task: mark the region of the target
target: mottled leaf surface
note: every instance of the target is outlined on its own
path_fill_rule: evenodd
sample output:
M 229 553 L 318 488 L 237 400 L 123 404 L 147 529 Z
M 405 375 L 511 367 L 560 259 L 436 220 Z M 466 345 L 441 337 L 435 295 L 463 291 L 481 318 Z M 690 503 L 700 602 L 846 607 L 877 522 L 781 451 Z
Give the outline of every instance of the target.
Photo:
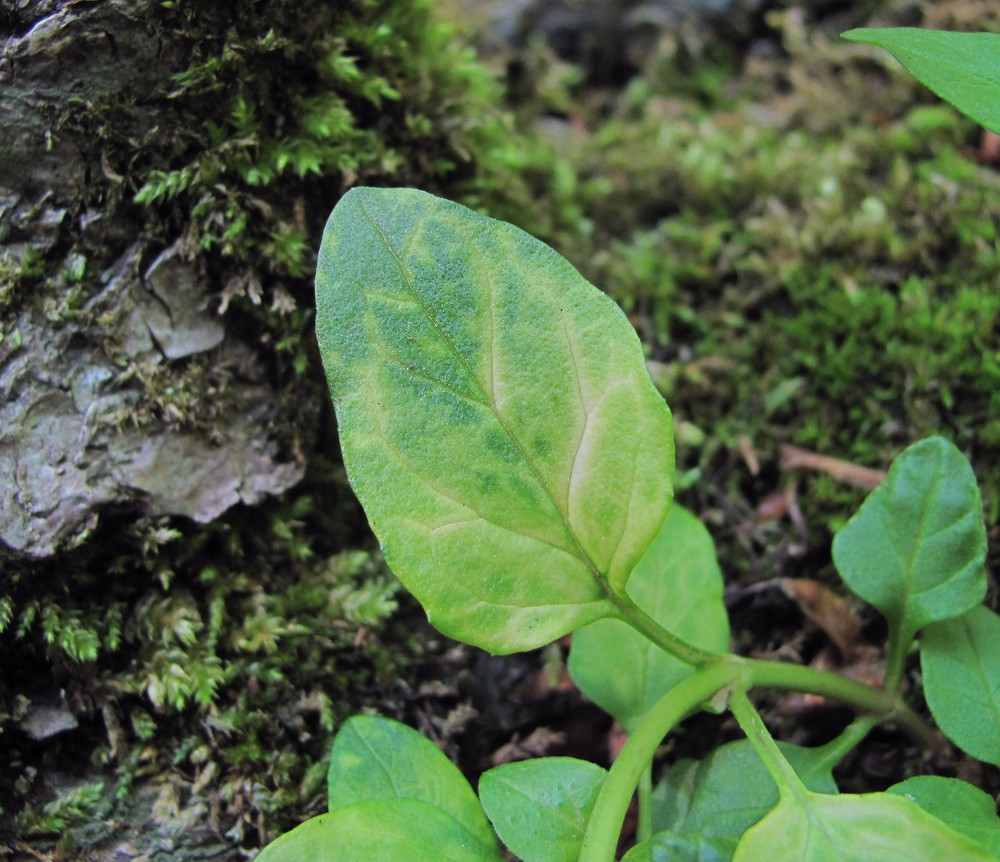
M 959 618 L 928 626 L 921 639 L 921 662 L 926 700 L 940 729 L 962 749 L 976 758 L 1000 766 L 1000 616 L 982 605 Z
M 768 813 L 779 800 L 779 791 L 762 759 L 748 740 L 744 739 L 722 745 L 701 761 L 681 760 L 674 764 L 654 791 L 653 830 L 711 837 L 732 852 L 742 834 Z M 836 794 L 838 790 L 829 765 L 820 751 L 778 741 L 779 749 L 807 788 L 821 793 Z
M 574 862 L 579 855 L 589 817 L 607 772 L 595 764 L 571 758 L 552 757 L 501 765 L 486 772 L 480 780 L 479 791 L 483 806 L 498 835 L 511 851 L 524 862 Z
M 996 858 L 1000 859 L 1000 819 L 997 815 L 995 800 L 987 793 L 963 780 L 932 775 L 912 777 L 890 788 L 888 792 L 907 797 L 958 832 L 971 838 L 986 847 Z
M 860 509 L 834 537 L 833 556 L 838 572 L 853 592 L 879 609 L 900 634 L 904 645 L 925 624 L 961 615 L 982 601 L 986 590 L 985 569 L 986 540 L 982 517 L 982 503 L 974 474 L 966 458 L 953 444 L 937 436 L 911 445 L 895 459 L 884 482 L 866 498 Z
M 696 516 L 674 503 L 659 532 L 628 579 L 627 592 L 634 602 L 657 622 L 688 643 L 709 651 L 726 652 L 729 642 L 728 616 L 723 601 L 723 581 L 711 536 Z M 572 679 L 586 695 L 630 730 L 667 691 L 692 672 L 691 666 L 673 657 L 623 622 L 603 619 L 578 630 L 573 637 L 568 666 Z
M 777 807 L 743 836 L 733 858 L 735 862 L 897 862 L 942 862 L 947 859 L 967 862 L 994 862 L 993 857 L 982 845 L 955 831 L 908 799 L 888 793 L 829 796 L 801 790 L 783 795 Z
M 843 34 L 843 38 L 864 42 L 887 49 L 919 81 L 984 127 L 1000 134 L 1000 34 L 952 32 L 909 28 L 861 28 Z
M 732 858 L 732 848 L 727 846 L 726 842 L 700 835 L 692 834 L 678 835 L 668 832 L 662 832 L 655 835 L 649 840 L 636 845 L 623 857 L 622 862 L 729 862 Z
M 336 412 L 348 475 L 394 572 L 416 596 L 440 631 L 497 653 L 542 645 L 574 628 L 615 612 L 607 589 L 620 590 L 662 522 L 671 498 L 673 450 L 671 415 L 648 377 L 638 339 L 622 312 L 551 249 L 516 228 L 417 190 L 354 189 L 342 198 L 327 224 L 317 271 L 317 335 Z
M 362 802 L 410 799 L 429 804 L 456 821 L 480 842 L 487 845 L 494 841 L 493 832 L 475 793 L 462 773 L 434 743 L 404 724 L 383 717 L 357 715 L 349 719 L 338 732 L 332 748 L 328 773 L 329 812 Z
M 256 857 L 257 862 L 372 862 L 376 860 L 407 862 L 502 862 L 503 858 L 495 844 L 483 844 L 457 821 L 432 805 L 410 799 L 398 799 L 357 803 L 331 813 L 312 818 L 274 841 Z

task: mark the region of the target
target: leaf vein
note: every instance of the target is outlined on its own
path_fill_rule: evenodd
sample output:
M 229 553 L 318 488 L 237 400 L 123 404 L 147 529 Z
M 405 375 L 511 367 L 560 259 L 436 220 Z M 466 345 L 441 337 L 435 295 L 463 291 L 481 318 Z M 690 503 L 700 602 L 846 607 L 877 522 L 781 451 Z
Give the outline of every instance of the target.
M 415 287 L 412 276 L 389 239 L 382 227 L 366 208 L 363 202 L 358 202 L 361 210 L 379 236 L 392 257 L 405 283 L 413 294 L 419 307 L 438 336 L 455 356 L 467 375 L 483 393 L 484 397 L 489 398 L 468 362 L 431 313 Z M 525 448 L 498 410 L 494 408 L 493 413 L 501 427 L 519 452 L 523 461 L 532 473 L 539 485 L 550 499 L 560 517 L 562 525 L 578 552 L 577 556 L 591 571 L 599 581 L 606 581 L 599 568 L 589 557 L 571 524 L 567 512 L 561 508 L 552 489 L 545 480 L 534 461 L 529 457 Z M 471 248 L 479 250 L 473 244 Z
M 411 376 L 446 390 L 459 398 L 484 407 L 490 407 L 488 403 L 461 390 L 449 383 L 433 376 L 419 369 L 413 364 L 407 362 L 393 352 L 383 343 L 377 340 L 373 342 L 378 350 L 387 361 L 400 368 Z

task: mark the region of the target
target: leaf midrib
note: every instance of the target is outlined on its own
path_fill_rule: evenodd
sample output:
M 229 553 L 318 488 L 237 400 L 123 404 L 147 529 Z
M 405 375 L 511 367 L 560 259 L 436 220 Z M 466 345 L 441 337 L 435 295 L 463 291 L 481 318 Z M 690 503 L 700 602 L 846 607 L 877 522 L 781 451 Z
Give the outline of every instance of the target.
M 476 388 L 482 393 L 493 415 L 514 446 L 559 515 L 562 525 L 577 551 L 579 558 L 603 587 L 610 591 L 607 578 L 588 555 L 568 519 L 568 513 L 564 512 L 534 462 L 506 423 L 498 410 L 493 392 L 486 392 L 466 360 L 432 315 L 414 286 L 411 274 L 396 251 L 382 227 L 361 200 L 358 205 L 382 241 L 391 256 L 405 283 L 425 317 L 441 340 L 452 353 Z M 491 331 L 491 371 L 493 366 L 494 336 Z M 491 328 L 493 322 L 492 293 L 489 304 Z M 472 512 L 476 509 L 467 506 Z

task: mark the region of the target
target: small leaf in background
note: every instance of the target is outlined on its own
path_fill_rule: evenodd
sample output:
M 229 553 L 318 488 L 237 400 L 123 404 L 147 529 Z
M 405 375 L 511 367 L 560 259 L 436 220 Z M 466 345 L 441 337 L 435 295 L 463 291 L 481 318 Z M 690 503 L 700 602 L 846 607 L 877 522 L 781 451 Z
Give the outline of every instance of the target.
M 732 852 L 743 833 L 772 809 L 779 800 L 778 789 L 763 761 L 748 740 L 743 739 L 720 746 L 702 761 L 682 760 L 675 763 L 653 793 L 653 827 L 655 832 L 666 831 L 683 835 L 702 835 L 715 839 Z M 837 787 L 828 764 L 818 751 L 778 741 L 778 747 L 805 786 L 820 793 L 837 794 Z
M 981 760 L 1000 766 L 1000 616 L 985 607 L 978 607 L 961 617 L 928 626 L 921 639 L 921 663 L 926 700 L 935 720 L 942 731 L 965 752 Z
M 457 821 L 432 805 L 410 799 L 396 799 L 357 803 L 334 812 L 312 818 L 268 845 L 256 858 L 256 862 L 372 862 L 376 860 L 407 862 L 502 862 L 503 858 L 494 842 L 483 844 Z
M 723 652 L 729 648 L 729 624 L 723 600 L 723 582 L 711 536 L 697 518 L 675 503 L 658 533 L 626 583 L 628 595 L 644 611 L 665 628 L 691 644 L 707 650 Z M 583 693 L 629 729 L 671 688 L 693 671 L 690 666 L 671 656 L 629 626 L 617 620 L 602 620 L 574 632 L 568 664 L 570 675 Z
M 701 835 L 678 835 L 668 832 L 662 832 L 655 835 L 649 840 L 635 846 L 623 857 L 622 862 L 731 862 L 733 849 L 727 843 Z
M 609 591 L 622 591 L 627 577 L 660 527 L 671 499 L 674 453 L 670 412 L 649 378 L 639 340 L 622 311 L 553 250 L 518 229 L 418 190 L 354 188 L 340 200 L 327 224 L 317 267 L 317 336 L 336 412 L 347 473 L 393 571 L 421 602 L 433 624 L 444 634 L 498 653 L 539 647 L 586 623 L 617 613 Z
M 482 775 L 479 786 L 482 804 L 497 833 L 510 850 L 524 862 L 574 862 L 579 856 L 589 816 L 607 773 L 604 769 L 589 762 L 563 757 L 552 757 L 507 764 L 491 769 Z
M 412 799 L 430 805 L 454 820 L 483 844 L 495 843 L 493 833 L 474 791 L 460 771 L 432 742 L 408 726 L 386 718 L 358 715 L 348 719 L 338 733 L 331 751 L 328 779 L 330 812 L 368 801 Z
M 995 801 L 988 793 L 962 780 L 940 776 L 926 775 L 911 778 L 889 788 L 888 792 L 907 797 L 956 831 L 978 842 L 1000 859 L 1000 819 L 997 815 Z
M 740 840 L 732 862 L 892 862 L 996 862 L 991 853 L 982 845 L 955 831 L 908 799 L 888 793 L 831 796 L 813 793 L 803 788 L 784 794 L 778 805 Z
M 969 462 L 954 445 L 938 436 L 911 445 L 895 459 L 884 482 L 866 498 L 859 510 L 834 537 L 833 558 L 840 575 L 852 591 L 882 612 L 906 645 L 924 624 L 961 615 L 984 599 L 986 587 L 984 565 L 986 546 L 981 497 Z
M 908 28 L 860 28 L 843 33 L 843 38 L 875 45 L 889 51 L 915 78 L 982 126 L 995 132 L 1000 132 L 1000 34 L 986 33 L 966 33 Z

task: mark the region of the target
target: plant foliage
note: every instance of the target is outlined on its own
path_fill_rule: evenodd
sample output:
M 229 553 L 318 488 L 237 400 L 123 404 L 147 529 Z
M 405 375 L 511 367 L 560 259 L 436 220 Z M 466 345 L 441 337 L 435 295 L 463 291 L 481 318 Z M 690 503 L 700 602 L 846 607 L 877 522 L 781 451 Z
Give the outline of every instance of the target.
M 355 189 L 338 204 L 328 224 L 317 274 L 318 336 L 338 419 L 347 471 L 393 566 L 443 631 L 496 651 L 524 650 L 576 629 L 583 651 L 570 664 L 585 689 L 628 726 L 630 737 L 609 772 L 566 758 L 500 766 L 481 777 L 478 796 L 435 747 L 401 724 L 355 718 L 340 731 L 331 757 L 330 812 L 306 822 L 264 850 L 262 860 L 360 858 L 366 845 L 375 856 L 467 860 L 497 860 L 499 849 L 482 809 L 509 850 L 527 862 L 555 859 L 612 862 L 631 795 L 640 787 L 640 829 L 629 859 L 834 860 L 993 859 L 989 824 L 953 827 L 948 792 L 933 786 L 926 808 L 901 793 L 840 794 L 829 772 L 878 722 L 895 721 L 920 740 L 931 733 L 903 700 L 903 667 L 917 633 L 927 631 L 928 700 L 943 732 L 984 759 L 992 758 L 997 704 L 987 668 L 997 663 L 996 616 L 983 607 L 985 529 L 971 466 L 951 443 L 934 437 L 908 447 L 834 542 L 834 557 L 849 586 L 885 614 L 890 627 L 885 689 L 875 689 L 813 668 L 741 657 L 727 651 L 728 628 L 715 554 L 705 529 L 682 508 L 665 513 L 673 471 L 669 415 L 651 394 L 631 330 L 614 308 L 557 255 L 512 227 L 413 189 Z M 778 746 L 747 697 L 751 689 L 769 687 L 823 694 L 867 710 L 830 743 L 814 750 Z M 641 789 L 662 736 L 694 710 L 728 708 L 748 739 L 718 751 L 702 764 L 676 763 L 657 795 Z

